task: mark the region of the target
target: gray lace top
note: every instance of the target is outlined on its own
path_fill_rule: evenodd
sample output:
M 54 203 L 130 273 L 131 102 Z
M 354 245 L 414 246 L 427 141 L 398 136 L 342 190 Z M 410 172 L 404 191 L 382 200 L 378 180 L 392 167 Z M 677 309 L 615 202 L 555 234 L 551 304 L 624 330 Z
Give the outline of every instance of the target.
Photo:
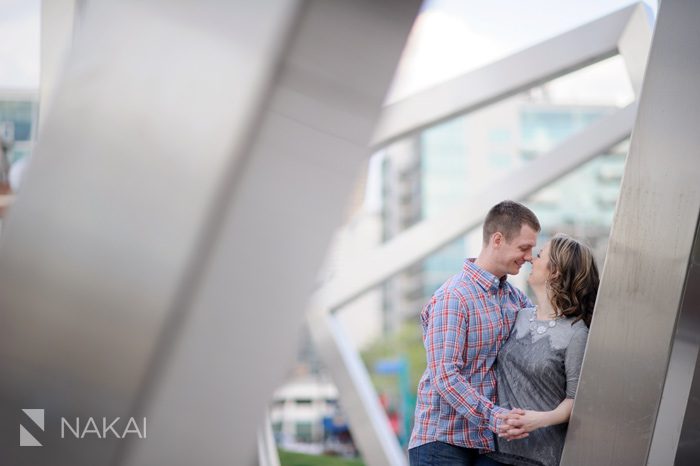
M 534 309 L 522 309 L 519 313 L 510 336 L 499 352 L 496 366 L 498 405 L 509 410 L 514 407 L 531 410 L 546 411 L 554 409 L 566 398 L 574 398 L 576 390 L 588 333 L 588 329 L 582 320 L 572 325 L 574 318 L 565 318 L 554 321 L 544 321 L 534 320 Z M 497 452 L 488 455 L 501 462 L 514 465 L 558 466 L 560 460 L 566 435 L 567 423 L 539 429 L 530 433 L 529 437 L 508 442 L 504 440 L 497 440 Z

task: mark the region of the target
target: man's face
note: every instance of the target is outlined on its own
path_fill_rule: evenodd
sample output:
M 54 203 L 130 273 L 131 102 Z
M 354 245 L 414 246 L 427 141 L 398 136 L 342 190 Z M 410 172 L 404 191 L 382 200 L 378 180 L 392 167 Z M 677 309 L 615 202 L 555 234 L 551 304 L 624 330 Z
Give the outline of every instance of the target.
M 507 242 L 504 236 L 494 238 L 494 248 L 497 264 L 500 269 L 501 276 L 506 274 L 517 275 L 524 263 L 532 261 L 532 251 L 536 244 L 537 236 L 537 232 L 527 225 L 522 225 L 520 233 Z M 495 236 L 500 234 L 496 232 Z

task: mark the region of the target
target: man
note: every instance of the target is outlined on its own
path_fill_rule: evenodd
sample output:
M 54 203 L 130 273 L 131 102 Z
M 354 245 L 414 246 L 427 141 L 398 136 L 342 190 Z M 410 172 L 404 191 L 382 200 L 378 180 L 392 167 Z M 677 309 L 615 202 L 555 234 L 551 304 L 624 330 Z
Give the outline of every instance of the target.
M 498 433 L 502 417 L 509 412 L 495 406 L 496 384 L 493 368 L 498 350 L 508 337 L 519 309 L 532 305 L 529 299 L 519 290 L 507 282 L 507 274 L 516 275 L 524 263 L 532 260 L 532 254 L 540 227 L 538 219 L 531 210 L 517 202 L 503 201 L 492 208 L 485 219 L 482 250 L 477 258 L 465 260 L 463 270 L 451 278 L 438 289 L 421 313 L 424 346 L 426 350 L 427 367 L 419 383 L 414 427 L 409 445 L 410 466 L 467 465 L 491 465 L 498 464 L 479 452 L 494 450 L 494 433 Z

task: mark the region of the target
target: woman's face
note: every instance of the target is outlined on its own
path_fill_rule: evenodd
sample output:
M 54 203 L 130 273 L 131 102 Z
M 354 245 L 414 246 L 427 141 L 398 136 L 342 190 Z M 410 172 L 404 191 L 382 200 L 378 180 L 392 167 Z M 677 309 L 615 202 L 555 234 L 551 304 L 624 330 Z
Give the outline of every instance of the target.
M 551 241 L 548 241 L 542 249 L 532 261 L 532 269 L 528 279 L 528 283 L 533 286 L 544 286 L 550 274 L 549 265 L 549 254 Z

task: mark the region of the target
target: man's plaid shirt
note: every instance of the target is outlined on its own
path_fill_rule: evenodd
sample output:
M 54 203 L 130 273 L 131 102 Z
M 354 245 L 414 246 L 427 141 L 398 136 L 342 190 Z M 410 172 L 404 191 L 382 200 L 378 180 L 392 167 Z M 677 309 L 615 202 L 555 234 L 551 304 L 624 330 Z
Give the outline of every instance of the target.
M 463 447 L 494 450 L 494 433 L 499 422 L 494 415 L 507 411 L 496 405 L 496 381 L 493 368 L 498 351 L 507 338 L 520 308 L 533 306 L 530 300 L 516 287 L 475 265 L 472 259 L 467 259 L 461 272 L 452 277 L 439 288 L 421 313 L 424 345 L 426 349 L 427 367 L 419 383 L 414 425 L 409 449 L 435 440 Z

